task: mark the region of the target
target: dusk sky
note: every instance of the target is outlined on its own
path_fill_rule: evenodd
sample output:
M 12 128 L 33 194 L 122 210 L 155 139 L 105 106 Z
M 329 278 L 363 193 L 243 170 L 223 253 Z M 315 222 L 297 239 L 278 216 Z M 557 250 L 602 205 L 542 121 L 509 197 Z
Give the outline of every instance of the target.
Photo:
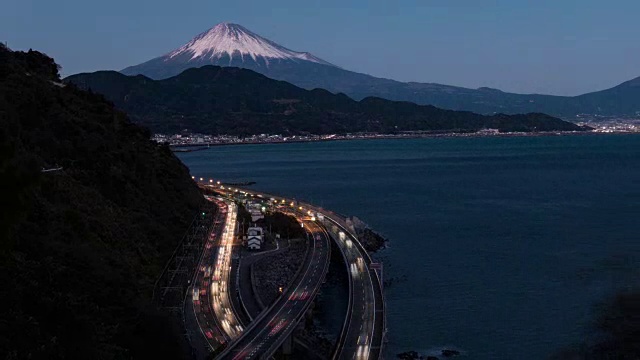
M 79 0 L 5 0 L 0 13 L 0 39 L 16 50 L 37 49 L 53 57 L 63 66 L 63 75 L 107 69 L 120 70 L 166 53 L 220 22 L 234 22 L 293 50 L 310 52 L 345 69 L 403 81 L 433 82 L 474 88 L 486 86 L 514 92 L 572 95 L 608 88 L 640 75 L 640 27 L 638 23 L 640 1 L 634 0 L 505 0 L 483 1 L 473 0 L 361 1 L 300 1 L 296 0 L 274 1 L 119 0 L 103 1 Z

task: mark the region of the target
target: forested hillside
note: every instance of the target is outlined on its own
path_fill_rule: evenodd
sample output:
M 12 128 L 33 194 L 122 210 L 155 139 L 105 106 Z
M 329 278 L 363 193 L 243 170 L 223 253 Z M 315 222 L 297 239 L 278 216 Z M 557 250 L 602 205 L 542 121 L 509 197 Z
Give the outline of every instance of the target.
M 60 82 L 58 67 L 54 60 L 36 51 L 14 52 L 2 46 L 0 52 L 0 211 L 1 266 L 0 359 L 95 359 L 180 358 L 182 353 L 180 336 L 171 320 L 155 311 L 151 303 L 151 290 L 157 277 L 203 200 L 188 171 L 167 147 L 157 145 L 149 140 L 149 131 L 133 124 L 100 95 L 90 93 Z
M 152 131 L 160 133 L 175 133 L 186 128 L 196 132 L 211 134 L 322 134 L 362 132 L 392 133 L 402 131 L 473 132 L 485 128 L 494 128 L 504 132 L 559 131 L 580 131 L 584 129 L 574 124 L 543 114 L 536 113 L 512 115 L 499 114 L 488 116 L 462 111 L 455 111 L 371 97 L 356 101 L 343 94 L 334 94 L 322 89 L 306 90 L 285 82 L 273 80 L 251 70 L 227 67 L 206 66 L 189 69 L 174 77 L 156 81 L 143 76 L 128 76 L 112 71 L 104 71 L 70 76 L 64 81 L 103 94 L 120 109 L 127 112 L 136 123 L 149 127 Z

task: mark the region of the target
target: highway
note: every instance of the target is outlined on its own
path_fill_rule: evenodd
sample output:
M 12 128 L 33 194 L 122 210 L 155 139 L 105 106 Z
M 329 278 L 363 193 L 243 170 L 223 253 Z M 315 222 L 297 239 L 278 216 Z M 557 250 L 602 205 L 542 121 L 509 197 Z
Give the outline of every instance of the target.
M 227 336 L 230 340 L 236 339 L 242 333 L 243 329 L 233 308 L 230 297 L 232 286 L 230 279 L 231 269 L 231 261 L 237 218 L 237 206 L 234 202 L 229 202 L 227 220 L 220 241 L 217 252 L 215 268 L 211 279 L 210 294 L 212 301 L 214 312 L 219 323 Z
M 372 350 L 376 327 L 376 303 L 375 284 L 368 267 L 366 251 L 364 255 L 357 239 L 340 223 L 325 214 L 324 222 L 333 236 L 346 261 L 350 279 L 350 296 L 349 307 L 343 328 L 336 347 L 334 358 L 339 359 L 375 359 L 379 358 L 380 343 L 376 343 L 373 354 Z
M 368 253 L 354 234 L 348 228 L 342 217 L 332 212 L 305 203 L 297 202 L 296 206 L 300 206 L 316 214 L 319 222 L 323 223 L 333 237 L 345 260 L 349 277 L 350 296 L 347 314 L 342 330 L 337 342 L 333 359 L 381 359 L 386 328 L 385 309 L 381 277 L 376 271 L 370 268 L 372 261 Z M 262 197 L 271 198 L 266 194 L 261 194 Z M 281 197 L 274 200 L 282 202 Z M 286 203 L 292 200 L 284 199 Z
M 221 201 L 210 199 L 210 201 L 214 201 L 218 207 L 220 217 L 215 220 L 215 230 L 210 233 L 204 247 L 193 282 L 191 298 L 192 298 L 193 308 L 194 314 L 198 324 L 210 348 L 214 349 L 226 341 L 224 332 L 219 326 L 211 309 L 211 299 L 209 298 L 207 289 L 210 282 L 210 275 L 215 264 L 216 243 L 218 242 L 225 224 L 228 218 L 227 214 L 228 210 L 227 204 Z
M 283 290 L 283 294 L 272 305 L 253 321 L 240 338 L 226 349 L 219 358 L 224 359 L 251 359 L 266 358 L 273 354 L 292 332 L 311 304 L 320 288 L 328 270 L 330 255 L 330 247 L 329 238 L 324 228 L 308 217 L 297 215 L 298 219 L 305 228 L 310 244 L 303 267 L 289 287 Z
M 308 226 L 309 219 L 305 221 L 305 227 L 321 233 L 328 241 L 330 232 L 346 263 L 349 276 L 349 302 L 347 314 L 333 355 L 333 359 L 381 359 L 382 349 L 386 328 L 384 300 L 381 275 L 370 267 L 372 260 L 357 238 L 348 228 L 343 218 L 327 210 L 293 200 L 248 190 L 219 186 L 220 190 L 228 195 L 248 194 L 250 197 L 259 198 L 265 202 L 280 207 L 290 208 L 300 214 L 305 214 L 317 221 Z M 285 296 L 281 297 L 268 311 L 269 315 L 257 318 L 247 329 L 243 335 L 223 354 L 228 359 L 258 358 L 261 354 L 271 355 L 293 329 L 295 317 L 285 316 L 284 312 L 293 312 L 299 308 L 291 297 L 299 288 L 285 290 Z M 313 259 L 307 258 L 307 272 L 312 265 Z M 298 282 L 303 286 L 305 281 Z
M 231 202 L 225 202 L 211 198 L 218 205 L 220 212 L 224 217 L 224 225 L 221 232 L 212 232 L 205 245 L 194 281 L 192 292 L 193 307 L 199 326 L 209 345 L 210 349 L 216 349 L 238 337 L 242 333 L 243 329 L 231 304 L 229 288 L 230 289 L 231 257 L 236 224 L 237 206 Z

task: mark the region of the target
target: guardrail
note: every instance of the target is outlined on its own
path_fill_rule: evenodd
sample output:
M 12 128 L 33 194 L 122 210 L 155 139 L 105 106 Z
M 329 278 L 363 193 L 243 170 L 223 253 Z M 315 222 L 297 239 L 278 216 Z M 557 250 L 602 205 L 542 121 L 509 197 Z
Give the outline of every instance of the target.
M 325 219 L 327 219 L 331 221 L 343 230 L 348 236 L 352 238 L 353 242 L 358 249 L 358 251 L 361 255 L 364 254 L 363 257 L 365 260 L 367 270 L 369 270 L 369 266 L 371 262 L 371 258 L 367 252 L 361 244 L 356 235 L 349 231 L 347 226 L 342 224 L 323 213 L 325 215 Z M 373 312 L 374 316 L 373 321 L 372 336 L 375 329 L 375 303 L 376 305 L 375 297 L 375 293 L 373 295 Z M 373 292 L 375 292 L 375 288 L 373 282 L 370 272 L 368 275 L 371 286 Z M 369 350 L 371 347 L 371 343 L 369 343 Z M 371 339 L 373 341 L 373 335 Z
M 244 338 L 244 334 L 246 334 L 253 330 L 269 313 L 278 303 L 279 297 L 268 308 L 264 310 L 250 323 L 248 327 L 244 329 L 243 335 L 233 341 L 229 345 L 219 356 L 221 358 L 229 355 L 235 345 L 239 342 Z M 303 267 L 300 267 L 296 272 L 293 279 L 295 280 L 291 283 L 299 282 L 298 278 Z M 283 294 L 287 293 L 290 287 L 289 283 L 286 288 L 283 290 Z M 309 252 L 308 249 L 305 253 L 305 259 Z
M 328 210 L 297 200 L 293 199 L 297 206 L 302 206 L 308 209 L 321 213 L 328 219 L 344 230 L 352 239 L 359 252 L 363 256 L 369 276 L 373 290 L 374 316 L 373 328 L 375 333 L 376 293 L 380 297 L 383 315 L 382 322 L 383 328 L 379 329 L 381 332 L 381 343 L 379 349 L 378 359 L 382 358 L 382 352 L 385 333 L 386 335 L 386 305 L 384 299 L 384 295 L 382 291 L 382 280 L 378 272 L 374 270 L 375 278 L 377 286 L 374 286 L 373 281 L 374 276 L 370 275 L 370 265 L 373 261 L 371 257 L 359 240 L 357 236 L 350 231 L 343 216 L 332 211 Z M 266 200 L 270 198 L 279 199 L 285 199 L 286 202 L 292 201 L 292 199 L 287 199 L 281 196 L 277 196 L 253 190 L 237 189 L 249 194 L 253 194 Z M 343 257 L 347 262 L 347 266 L 349 265 L 345 255 L 341 250 Z M 351 295 L 351 287 L 350 289 L 350 297 Z
M 292 329 L 288 335 L 284 336 L 283 337 L 284 333 L 280 335 L 279 339 L 270 346 L 260 358 L 263 359 L 268 359 L 278 348 L 290 334 L 295 329 Z M 312 293 L 312 294 L 300 313 L 295 319 L 294 322 L 297 323 L 299 322 L 301 317 L 305 315 L 313 301 L 310 299 L 315 299 L 316 296 L 321 286 L 317 286 Z M 328 247 L 328 255 L 324 265 L 323 272 L 326 276 L 330 260 L 330 247 Z M 328 234 L 322 226 L 318 225 L 320 229 L 324 232 L 327 237 L 327 243 L 329 243 L 330 239 Z
M 382 284 L 383 286 L 382 280 L 379 275 L 377 271 L 374 270 L 375 277 L 377 281 L 378 285 L 377 287 L 373 286 L 375 292 L 380 290 L 380 296 L 382 304 L 382 309 L 383 315 L 382 320 L 383 324 L 382 333 L 382 342 L 380 348 L 378 359 L 382 359 L 382 349 L 386 332 L 386 304 L 384 300 L 384 294 L 382 290 L 383 289 Z M 343 228 L 351 237 L 355 239 L 356 246 L 359 248 L 360 252 L 365 254 L 365 261 L 367 264 L 367 269 L 370 270 L 369 266 L 373 261 L 368 253 L 364 247 L 360 242 L 355 234 L 351 233 L 348 229 L 345 221 L 345 227 L 336 222 L 337 225 Z M 375 293 L 374 296 L 374 315 L 376 310 L 375 303 Z M 326 217 L 333 221 L 335 220 L 330 217 Z M 374 320 L 374 327 L 375 325 L 375 318 Z
M 347 272 L 349 292 L 348 307 L 347 316 L 346 316 L 339 336 L 336 342 L 335 348 L 332 354 L 332 359 L 335 359 L 339 356 L 342 349 L 342 345 L 344 342 L 350 325 L 353 309 L 353 278 L 350 273 L 350 263 L 345 253 L 338 242 L 334 237 L 332 241 L 334 241 L 338 247 L 345 263 L 346 268 Z
M 190 284 L 184 296 L 182 307 L 183 307 L 183 312 L 182 319 L 184 325 L 186 322 L 184 311 L 186 307 L 186 302 L 195 283 L 198 276 L 198 272 L 197 269 L 202 263 L 205 251 L 201 251 L 199 259 L 197 263 L 196 271 L 194 271 Z M 217 211 L 213 222 L 213 226 L 211 231 L 215 230 L 215 225 L 218 220 L 223 220 L 221 211 Z M 197 325 L 203 338 L 207 339 L 201 326 Z M 207 340 L 206 342 L 210 349 L 210 351 L 214 351 L 215 349 L 213 345 Z M 195 307 L 194 309 L 194 313 L 196 321 L 199 324 L 199 319 L 195 313 Z M 215 240 L 219 242 L 219 239 Z
M 359 240 L 358 237 L 349 230 L 345 220 L 344 221 L 345 216 L 336 213 L 310 204 L 298 201 L 298 203 L 305 207 L 312 209 L 323 214 L 325 218 L 333 222 L 348 234 L 354 241 L 355 245 L 363 256 L 367 266 L 367 270 L 370 270 L 369 266 L 373 261 L 369 254 Z M 382 291 L 382 280 L 377 271 L 373 270 L 378 287 L 371 284 L 374 292 L 374 318 L 375 316 L 376 308 L 375 303 L 376 294 L 379 290 L 379 294 L 382 305 L 382 320 L 383 326 L 381 335 L 382 339 L 379 352 L 378 359 L 382 359 L 382 351 L 386 329 L 386 305 L 384 299 L 384 295 Z M 373 277 L 369 274 L 370 278 L 373 282 Z M 374 319 L 374 330 L 375 328 L 375 317 Z

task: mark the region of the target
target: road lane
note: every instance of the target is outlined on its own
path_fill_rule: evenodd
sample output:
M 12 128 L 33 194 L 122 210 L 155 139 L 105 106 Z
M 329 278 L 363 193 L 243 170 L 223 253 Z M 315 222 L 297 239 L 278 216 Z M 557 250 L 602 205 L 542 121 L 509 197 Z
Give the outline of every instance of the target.
M 193 284 L 191 296 L 194 314 L 201 331 L 207 341 L 211 351 L 216 350 L 239 336 L 243 329 L 238 320 L 229 298 L 230 274 L 230 262 L 236 223 L 237 209 L 235 204 L 208 197 L 208 201 L 214 201 L 220 209 L 220 217 L 216 219 L 216 229 L 222 228 L 221 231 L 214 231 L 210 233 L 200 260 Z
M 211 277 L 210 293 L 211 301 L 216 318 L 226 335 L 226 340 L 233 340 L 239 337 L 243 330 L 231 302 L 231 294 L 233 287 L 230 278 L 232 268 L 231 264 L 237 218 L 237 206 L 234 202 L 229 202 L 227 220 L 217 250 L 215 268 Z
M 328 236 L 324 229 L 313 221 L 299 217 L 307 231 L 311 247 L 308 253 L 304 268 L 292 284 L 275 303 L 250 325 L 246 332 L 223 353 L 220 358 L 225 359 L 256 359 L 271 355 L 291 333 L 310 305 L 318 291 L 328 270 L 330 245 Z
M 368 359 L 370 353 L 373 336 L 375 320 L 375 297 L 373 293 L 373 282 L 363 255 L 357 245 L 355 237 L 339 223 L 325 215 L 324 220 L 327 227 L 347 260 L 351 285 L 352 306 L 347 313 L 349 320 L 343 329 L 343 333 L 340 338 L 343 344 L 338 344 L 335 356 L 339 359 Z
M 385 329 L 384 310 L 384 301 L 380 274 L 368 267 L 372 261 L 368 254 L 359 241 L 347 228 L 343 217 L 326 210 L 293 200 L 258 192 L 235 188 L 219 188 L 230 195 L 246 194 L 255 200 L 260 199 L 266 202 L 293 210 L 307 211 L 309 215 L 315 215 L 322 214 L 323 221 L 327 229 L 331 230 L 336 242 L 346 261 L 350 278 L 350 296 L 349 307 L 334 358 L 343 359 L 377 359 L 381 358 Z M 285 325 L 270 324 L 279 328 Z M 340 238 L 340 232 L 344 232 L 344 238 Z M 346 240 L 350 240 L 350 245 Z

